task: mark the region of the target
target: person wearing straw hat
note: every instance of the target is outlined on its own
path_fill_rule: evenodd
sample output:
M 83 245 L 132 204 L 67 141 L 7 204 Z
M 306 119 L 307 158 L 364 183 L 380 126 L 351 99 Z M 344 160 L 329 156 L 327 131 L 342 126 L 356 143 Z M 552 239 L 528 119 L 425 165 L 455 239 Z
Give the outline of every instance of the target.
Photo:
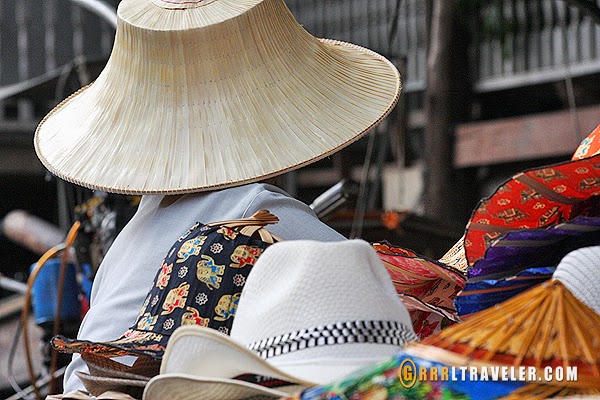
M 398 70 L 385 58 L 367 49 L 347 43 L 313 37 L 300 26 L 282 0 L 123 0 L 118 7 L 118 24 L 112 56 L 97 80 L 63 101 L 41 121 L 34 138 L 35 151 L 45 167 L 60 178 L 93 189 L 116 193 L 145 195 L 135 216 L 119 235 L 103 261 L 93 286 L 92 306 L 82 324 L 78 337 L 96 341 L 111 340 L 132 324 L 165 250 L 194 222 L 245 218 L 260 209 L 267 209 L 281 219 L 272 232 L 285 239 L 344 240 L 342 236 L 319 221 L 309 208 L 277 188 L 260 182 L 329 156 L 361 137 L 390 113 L 401 91 Z M 66 391 L 83 387 L 73 372 L 86 369 L 80 358 L 74 358 L 65 375 Z

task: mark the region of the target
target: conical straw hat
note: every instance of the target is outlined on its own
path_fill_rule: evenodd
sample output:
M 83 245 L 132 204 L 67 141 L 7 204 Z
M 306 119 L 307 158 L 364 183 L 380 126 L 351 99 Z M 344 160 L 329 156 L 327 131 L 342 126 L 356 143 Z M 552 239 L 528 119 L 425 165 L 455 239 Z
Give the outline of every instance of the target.
M 46 167 L 61 178 L 90 188 L 125 194 L 184 193 L 234 186 L 271 177 L 321 159 L 358 139 L 390 112 L 399 95 L 400 81 L 397 69 L 382 56 L 356 45 L 313 37 L 298 24 L 282 0 L 122 0 L 118 10 L 118 26 L 113 51 L 107 65 L 96 81 L 65 100 L 47 115 L 37 129 L 34 141 L 37 154 Z
M 452 326 L 421 342 L 440 358 L 446 352 L 451 357 L 461 356 L 476 363 L 522 366 L 533 366 L 540 370 L 548 366 L 555 367 L 578 366 L 578 382 L 556 382 L 560 385 L 593 388 L 600 389 L 600 316 L 570 293 L 561 282 L 554 280 L 544 283 L 495 307 L 476 313 L 464 323 Z

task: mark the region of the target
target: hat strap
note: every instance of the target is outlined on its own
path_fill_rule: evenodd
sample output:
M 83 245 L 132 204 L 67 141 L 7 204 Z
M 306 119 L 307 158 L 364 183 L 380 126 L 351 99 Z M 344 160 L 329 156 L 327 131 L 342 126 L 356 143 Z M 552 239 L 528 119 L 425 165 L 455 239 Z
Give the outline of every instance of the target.
M 279 221 L 278 217 L 265 210 L 259 210 L 249 217 L 244 219 L 223 221 L 207 224 L 207 226 L 222 226 L 233 229 L 237 229 L 242 235 L 251 236 L 258 232 L 262 241 L 271 244 L 275 242 L 282 241 L 282 239 L 263 228 L 267 225 L 275 224 Z
M 352 321 L 339 323 L 323 325 L 267 338 L 247 345 L 248 349 L 258 353 L 261 358 L 265 359 L 305 349 L 340 344 L 376 344 L 400 346 L 409 341 L 418 339 L 412 329 L 397 321 Z

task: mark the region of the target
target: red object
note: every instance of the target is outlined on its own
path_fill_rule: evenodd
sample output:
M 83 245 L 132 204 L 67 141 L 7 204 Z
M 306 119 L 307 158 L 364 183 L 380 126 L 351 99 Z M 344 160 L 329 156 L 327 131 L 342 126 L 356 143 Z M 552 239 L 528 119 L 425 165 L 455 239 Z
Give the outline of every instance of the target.
M 598 127 L 584 139 L 582 141 L 572 157 L 573 160 L 577 160 L 590 157 L 596 155 L 600 153 L 600 124 Z
M 484 258 L 486 250 L 496 239 L 509 232 L 517 230 L 542 228 L 568 221 L 576 216 L 593 216 L 597 214 L 600 190 L 600 154 L 591 157 L 533 169 L 517 174 L 510 180 L 500 186 L 491 197 L 482 200 L 468 223 L 464 242 L 466 257 L 470 266 Z
M 80 296 L 81 310 L 81 320 L 83 320 L 83 319 L 88 311 L 89 311 L 90 305 L 86 297 L 87 296 L 82 295 Z
M 438 261 L 428 259 L 418 255 L 410 250 L 387 244 L 374 243 L 373 246 L 388 271 L 397 292 L 410 313 L 415 333 L 422 338 L 439 331 L 453 321 L 459 321 L 453 302 L 454 298 L 465 286 L 466 280 L 461 272 Z

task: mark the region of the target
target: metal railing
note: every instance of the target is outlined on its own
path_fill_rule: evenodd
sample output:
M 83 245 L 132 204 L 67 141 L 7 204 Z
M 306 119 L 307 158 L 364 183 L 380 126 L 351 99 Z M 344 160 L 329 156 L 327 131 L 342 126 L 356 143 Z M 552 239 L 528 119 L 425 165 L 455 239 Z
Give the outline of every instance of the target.
M 41 117 L 35 110 L 43 109 L 62 99 L 71 88 L 66 88 L 69 76 L 74 71 L 78 71 L 80 76 L 87 76 L 83 67 L 87 61 L 105 60 L 109 55 L 112 48 L 116 23 L 116 5 L 119 0 L 112 0 L 112 5 L 104 0 L 0 0 L 0 144 L 5 145 L 9 144 L 29 145 L 34 128 Z M 44 90 L 35 94 L 27 94 L 28 90 L 35 88 L 48 82 L 58 82 L 54 85 L 46 85 Z M 11 163 L 0 163 L 0 172 L 17 171 L 22 167 L 6 167 Z M 30 172 L 39 170 L 39 164 L 33 163 L 30 169 L 24 169 Z
M 475 91 L 485 92 L 563 79 L 567 73 L 574 76 L 600 72 L 600 27 L 576 8 L 568 6 L 564 0 L 465 0 L 474 10 L 473 15 L 465 15 L 465 23 L 472 24 L 473 38 L 473 59 L 464 61 L 470 63 Z M 426 87 L 425 71 L 426 67 L 427 27 L 425 4 L 424 0 L 288 0 L 289 7 L 307 30 L 318 36 L 348 41 L 371 48 L 392 58 L 404 58 L 406 67 L 403 76 L 403 91 L 408 92 L 422 90 Z M 398 19 L 394 37 L 390 39 L 389 35 L 396 15 Z
M 404 58 L 405 70 L 403 74 L 403 91 L 424 90 L 426 82 L 425 78 L 427 27 L 426 18 L 425 1 L 418 0 L 288 0 L 286 2 L 297 19 L 308 31 L 317 36 L 351 42 L 371 49 L 392 59 Z M 397 22 L 393 24 L 396 16 Z
M 501 1 L 481 1 L 474 31 L 476 35 L 474 50 L 476 57 L 473 67 L 477 77 L 475 87 L 476 91 L 491 91 L 563 79 L 568 74 L 572 76 L 600 72 L 600 27 L 578 9 L 570 6 L 564 0 L 503 0 Z
M 0 94 L 3 98 L 28 86 L 27 81 L 36 84 L 45 77 L 50 79 L 60 73 L 61 66 L 67 65 L 75 59 L 87 59 L 94 60 L 107 58 L 111 51 L 114 38 L 114 22 L 107 22 L 110 17 L 110 8 L 106 3 L 94 1 L 68 0 L 0 0 Z M 111 6 L 115 6 L 118 0 L 113 0 Z
M 470 66 L 476 91 L 485 92 L 561 79 L 568 73 L 577 75 L 600 72 L 600 28 L 576 8 L 568 6 L 564 0 L 463 0 L 476 7 L 475 15 L 465 17 L 473 26 L 474 42 Z M 82 7 L 83 0 L 0 0 L 0 91 L 9 85 L 28 80 L 48 73 L 78 57 L 101 59 L 109 56 L 114 36 L 114 29 L 109 22 Z M 347 41 L 368 47 L 393 59 L 403 59 L 403 90 L 407 92 L 424 90 L 426 83 L 425 70 L 426 64 L 427 32 L 425 0 L 286 0 L 293 13 L 309 32 L 317 36 Z M 119 0 L 103 0 L 115 7 Z

